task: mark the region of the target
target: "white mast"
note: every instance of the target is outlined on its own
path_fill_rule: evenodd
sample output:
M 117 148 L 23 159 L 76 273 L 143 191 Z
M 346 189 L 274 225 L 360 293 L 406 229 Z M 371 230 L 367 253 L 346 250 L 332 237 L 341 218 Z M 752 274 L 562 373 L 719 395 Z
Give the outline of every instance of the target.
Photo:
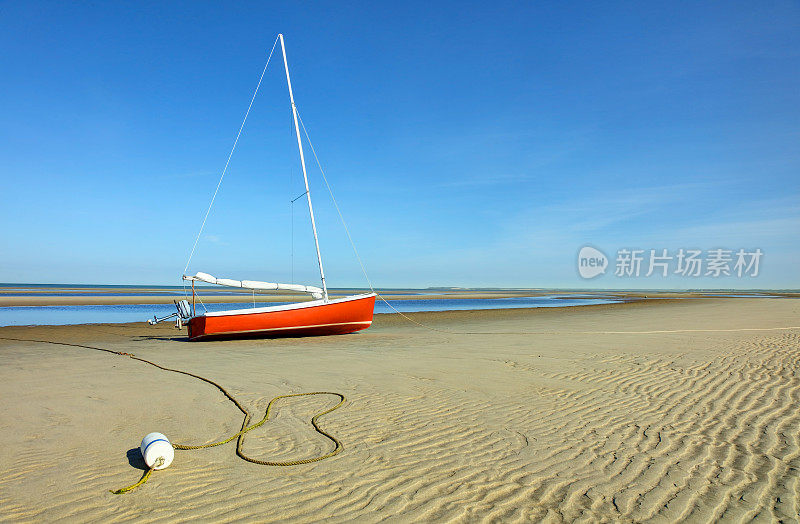
M 297 112 L 294 101 L 285 48 L 283 35 L 279 34 L 284 62 L 287 81 L 290 98 L 300 157 L 306 192 L 307 200 L 311 221 L 322 284 L 324 301 L 328 302 L 328 295 L 321 257 L 319 244 L 308 182 L 303 149 L 298 122 Z

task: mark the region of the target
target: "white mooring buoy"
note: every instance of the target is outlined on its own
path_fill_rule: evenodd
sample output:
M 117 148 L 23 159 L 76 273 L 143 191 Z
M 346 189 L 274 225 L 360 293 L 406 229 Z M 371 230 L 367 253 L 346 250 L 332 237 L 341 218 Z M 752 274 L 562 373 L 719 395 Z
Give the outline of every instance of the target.
M 140 450 L 147 466 L 159 470 L 164 469 L 170 465 L 174 457 L 174 448 L 165 435 L 156 431 L 145 436 L 142 441 L 140 446 Z M 160 457 L 164 460 L 161 465 L 154 467 Z

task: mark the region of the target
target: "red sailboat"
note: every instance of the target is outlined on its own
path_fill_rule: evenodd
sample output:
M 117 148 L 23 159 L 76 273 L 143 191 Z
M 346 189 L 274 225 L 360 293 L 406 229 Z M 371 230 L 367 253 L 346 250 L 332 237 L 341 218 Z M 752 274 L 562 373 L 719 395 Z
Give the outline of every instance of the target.
M 150 319 L 151 325 L 177 316 L 177 327 L 188 326 L 189 340 L 203 340 L 236 337 L 272 337 L 346 334 L 367 328 L 372 324 L 376 293 L 369 293 L 329 299 L 309 187 L 297 110 L 294 100 L 283 36 L 279 34 L 276 41 L 280 41 L 305 188 L 305 193 L 313 232 L 322 287 L 220 278 L 199 272 L 193 276 L 184 275 L 183 280 L 192 283 L 192 304 L 186 300 L 176 301 L 177 312 L 166 317 Z M 308 293 L 313 297 L 310 301 L 281 305 L 210 312 L 197 314 L 195 300 L 195 284 L 199 282 L 258 291 L 279 290 Z M 199 232 L 189 259 L 190 260 L 200 236 Z M 238 141 L 238 135 L 230 154 Z M 242 127 L 249 113 L 248 109 Z M 225 173 L 223 169 L 220 184 Z M 209 210 L 214 201 L 213 197 Z
M 365 294 L 324 301 L 318 301 L 260 308 L 252 308 L 204 314 L 190 319 L 188 325 L 189 340 L 196 340 L 235 336 L 255 336 L 263 338 L 273 337 L 333 335 L 349 333 L 368 328 L 372 323 L 375 294 Z
M 218 279 L 205 273 L 198 273 L 194 276 L 185 276 L 183 280 L 192 281 L 192 305 L 190 310 L 188 301 L 178 302 L 179 325 L 184 323 L 188 325 L 188 333 L 190 340 L 232 337 L 273 337 L 347 334 L 371 326 L 376 293 L 354 295 L 332 299 L 327 298 L 327 289 L 310 286 L 252 281 L 239 281 L 228 279 Z M 315 300 L 283 305 L 247 308 L 196 314 L 194 284 L 197 281 L 252 290 L 281 290 L 310 293 Z

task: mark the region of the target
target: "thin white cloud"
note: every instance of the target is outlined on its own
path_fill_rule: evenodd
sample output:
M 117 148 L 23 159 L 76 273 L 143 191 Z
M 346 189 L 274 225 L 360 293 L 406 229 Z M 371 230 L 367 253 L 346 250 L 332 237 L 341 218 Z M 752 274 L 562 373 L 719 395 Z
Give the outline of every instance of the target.
M 681 184 L 603 191 L 542 206 L 535 205 L 525 212 L 509 217 L 501 230 L 484 244 L 467 248 L 453 248 L 403 259 L 404 263 L 426 268 L 431 274 L 450 275 L 454 280 L 479 278 L 487 282 L 516 282 L 520 285 L 538 282 L 567 282 L 575 280 L 572 260 L 581 245 L 593 243 L 604 249 L 613 250 L 623 246 L 615 244 L 629 242 L 642 248 L 697 247 L 708 249 L 723 247 L 733 249 L 772 246 L 771 253 L 776 264 L 798 249 L 793 242 L 800 230 L 800 199 L 793 197 L 755 201 L 718 215 L 700 212 L 692 216 L 694 223 L 684 224 L 660 222 L 649 227 L 646 218 L 686 200 L 687 194 L 694 194 L 693 200 L 718 186 L 708 183 Z M 404 273 L 404 267 L 398 267 L 397 272 Z

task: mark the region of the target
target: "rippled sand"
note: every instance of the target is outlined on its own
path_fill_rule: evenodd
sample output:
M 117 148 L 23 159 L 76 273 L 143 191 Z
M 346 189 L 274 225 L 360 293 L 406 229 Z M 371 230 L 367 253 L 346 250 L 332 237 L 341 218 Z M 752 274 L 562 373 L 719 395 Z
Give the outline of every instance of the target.
M 412 314 L 413 319 L 446 331 L 537 332 L 533 334 L 458 335 L 427 330 L 394 315 L 380 315 L 371 329 L 355 335 L 321 338 L 188 343 L 170 326 L 123 325 L 0 328 L 0 343 L 0 521 L 141 519 L 148 520 L 370 521 L 581 520 L 621 521 L 797 520 L 800 508 L 800 330 L 611 334 L 594 332 L 774 328 L 800 325 L 800 301 L 789 299 L 726 299 L 647 302 L 544 310 L 515 310 Z M 148 431 L 162 431 L 176 443 L 205 443 L 237 432 L 243 420 L 238 410 L 213 387 L 190 377 L 162 371 L 124 357 L 82 348 L 7 338 L 74 343 L 127 352 L 219 381 L 259 419 L 271 397 L 292 392 L 330 390 L 344 393 L 349 402 L 320 421 L 345 444 L 342 454 L 322 462 L 287 468 L 256 466 L 235 457 L 234 443 L 202 451 L 177 451 L 174 463 L 136 491 L 120 496 L 108 492 L 136 481 L 143 474 L 136 446 Z M 248 436 L 244 448 L 249 455 L 271 460 L 303 459 L 329 450 L 330 442 L 313 432 L 308 419 L 337 400 L 316 397 L 281 400 L 275 418 Z

